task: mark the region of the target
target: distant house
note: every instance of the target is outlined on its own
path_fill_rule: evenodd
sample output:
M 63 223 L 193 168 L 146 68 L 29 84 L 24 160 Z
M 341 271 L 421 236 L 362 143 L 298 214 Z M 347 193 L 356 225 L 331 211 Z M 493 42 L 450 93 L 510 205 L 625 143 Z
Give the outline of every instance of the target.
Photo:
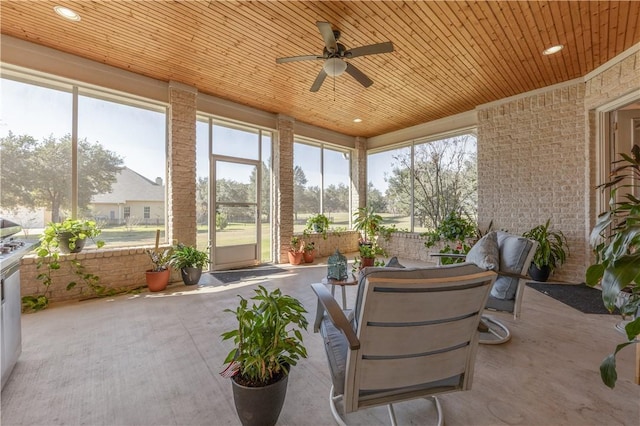
M 126 223 L 137 224 L 150 224 L 155 225 L 164 224 L 165 218 L 165 187 L 160 176 L 153 181 L 126 167 L 118 175 L 110 193 L 100 194 L 94 196 L 89 206 L 97 219 L 104 220 L 111 224 L 118 225 Z

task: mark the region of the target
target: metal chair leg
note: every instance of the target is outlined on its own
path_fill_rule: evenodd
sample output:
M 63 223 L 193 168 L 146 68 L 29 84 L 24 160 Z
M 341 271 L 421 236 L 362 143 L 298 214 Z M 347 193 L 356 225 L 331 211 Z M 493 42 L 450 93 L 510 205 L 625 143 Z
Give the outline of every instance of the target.
M 511 338 L 511 334 L 508 328 L 502 323 L 492 316 L 484 315 L 481 318 L 481 327 L 479 327 L 480 333 L 479 344 L 502 344 L 508 342 Z

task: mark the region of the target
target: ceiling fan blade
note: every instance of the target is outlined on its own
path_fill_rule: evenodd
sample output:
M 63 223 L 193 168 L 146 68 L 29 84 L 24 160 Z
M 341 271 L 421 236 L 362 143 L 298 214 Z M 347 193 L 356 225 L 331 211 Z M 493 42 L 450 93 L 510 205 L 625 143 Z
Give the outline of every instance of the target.
M 345 52 L 345 57 L 350 58 L 354 58 L 360 56 L 368 55 L 385 53 L 389 53 L 394 51 L 394 47 L 391 41 L 386 42 L 364 46 L 351 49 Z
M 311 92 L 317 92 L 320 88 L 324 81 L 327 75 L 324 70 L 325 69 L 321 69 L 310 89 Z
M 372 85 L 373 81 L 367 77 L 367 76 L 354 66 L 352 64 L 348 63 L 347 64 L 346 72 L 349 74 L 356 80 L 366 88 Z
M 311 60 L 324 59 L 322 56 L 312 55 L 304 55 L 302 56 L 287 57 L 281 58 L 277 58 L 276 61 L 277 64 L 299 61 Z
M 324 40 L 326 48 L 331 52 L 335 52 L 337 48 L 337 44 L 331 24 L 327 22 L 323 22 L 317 21 L 316 24 Z

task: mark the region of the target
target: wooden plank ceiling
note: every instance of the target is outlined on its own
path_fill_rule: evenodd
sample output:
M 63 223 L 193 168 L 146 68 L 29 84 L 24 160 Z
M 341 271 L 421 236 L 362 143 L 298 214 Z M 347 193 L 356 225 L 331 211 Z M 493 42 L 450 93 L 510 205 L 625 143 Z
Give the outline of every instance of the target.
M 470 110 L 485 103 L 583 76 L 640 41 L 640 2 L 628 1 L 452 1 L 406 2 L 360 1 L 356 2 L 284 1 L 5 1 L 1 1 L 1 33 L 161 80 L 174 80 L 196 87 L 198 91 L 270 112 L 291 115 L 297 120 L 353 136 L 370 137 Z M 366 89 L 347 74 L 327 79 L 317 94 L 308 91 L 321 68 L 322 60 L 276 64 L 277 57 L 321 54 L 324 45 L 315 21 L 326 21 L 343 33 L 339 41 L 349 48 L 392 40 L 395 52 L 354 58 L 349 61 L 375 82 Z M 65 21 L 53 12 L 54 4 L 70 7 L 82 16 L 79 22 Z M 542 50 L 558 43 L 566 48 L 556 55 L 542 56 Z M 357 116 L 363 123 L 352 122 Z

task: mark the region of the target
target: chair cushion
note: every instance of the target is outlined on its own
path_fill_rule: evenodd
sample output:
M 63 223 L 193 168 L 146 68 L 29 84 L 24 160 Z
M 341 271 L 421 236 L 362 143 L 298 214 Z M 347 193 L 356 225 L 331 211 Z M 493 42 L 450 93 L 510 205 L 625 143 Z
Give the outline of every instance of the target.
M 484 236 L 475 244 L 473 246 L 467 254 L 466 261 L 474 264 L 483 269 L 496 271 L 499 266 L 499 251 L 497 237 L 497 233 L 493 230 Z
M 334 326 L 326 314 L 321 323 L 320 329 L 320 333 L 323 339 L 335 394 L 339 395 L 344 393 L 345 374 L 348 348 L 348 341 L 342 332 Z
M 394 256 L 389 260 L 385 266 L 385 267 L 400 268 L 406 268 L 401 264 L 400 264 L 396 256 Z
M 526 238 L 512 235 L 502 231 L 497 231 L 497 237 L 499 252 L 499 271 L 517 274 L 523 274 L 524 263 L 532 246 L 532 242 Z M 498 276 L 491 290 L 491 296 L 500 299 L 507 300 L 514 299 L 518 285 L 519 279 L 515 277 Z

